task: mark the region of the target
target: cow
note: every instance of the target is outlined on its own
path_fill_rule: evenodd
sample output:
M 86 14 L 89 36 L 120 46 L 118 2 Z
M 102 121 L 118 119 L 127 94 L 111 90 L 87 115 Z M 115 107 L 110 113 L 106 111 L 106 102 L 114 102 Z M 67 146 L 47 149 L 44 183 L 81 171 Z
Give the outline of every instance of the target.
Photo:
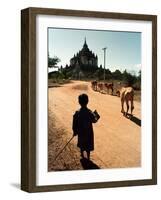
M 97 91 L 97 81 L 92 81 L 91 84 L 92 89 L 96 91 Z
M 97 84 L 99 91 L 100 92 L 102 93 L 103 91 L 104 85 L 105 84 L 100 82 Z
M 123 116 L 127 116 L 128 115 L 129 107 L 129 101 L 131 104 L 131 115 L 132 117 L 132 113 L 134 108 L 134 89 L 131 87 L 122 87 L 121 90 L 116 92 L 119 97 L 120 95 L 121 101 L 121 112 L 125 115 Z M 127 110 L 125 113 L 124 106 L 124 102 L 126 102 Z
M 111 89 L 112 93 L 113 96 L 113 89 L 114 91 L 113 87 L 113 83 L 104 83 L 104 85 L 109 95 L 109 89 Z
M 116 93 L 117 96 L 120 97 L 120 90 L 117 90 Z

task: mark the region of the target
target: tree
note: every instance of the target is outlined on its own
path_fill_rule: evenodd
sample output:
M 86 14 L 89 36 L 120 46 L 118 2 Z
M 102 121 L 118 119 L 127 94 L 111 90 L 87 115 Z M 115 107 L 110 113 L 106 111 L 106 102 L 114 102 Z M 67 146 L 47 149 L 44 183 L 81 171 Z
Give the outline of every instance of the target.
M 122 78 L 122 74 L 120 70 L 116 69 L 112 74 L 114 79 L 119 80 L 123 79 Z
M 136 76 L 133 75 L 129 73 L 125 70 L 124 71 L 122 75 L 123 77 L 123 81 L 130 86 L 134 84 L 134 82 L 135 84 L 137 80 Z
M 57 64 L 61 61 L 57 56 L 51 57 L 50 57 L 48 53 L 48 67 L 51 68 L 56 67 Z
M 101 80 L 102 72 L 99 67 L 94 74 L 94 78 L 100 80 Z
M 105 77 L 107 80 L 112 78 L 112 73 L 111 72 L 110 69 L 105 69 Z M 104 71 L 104 70 L 103 70 Z M 104 73 L 104 72 L 103 73 Z
M 141 70 L 139 70 L 138 75 L 138 79 L 141 83 Z

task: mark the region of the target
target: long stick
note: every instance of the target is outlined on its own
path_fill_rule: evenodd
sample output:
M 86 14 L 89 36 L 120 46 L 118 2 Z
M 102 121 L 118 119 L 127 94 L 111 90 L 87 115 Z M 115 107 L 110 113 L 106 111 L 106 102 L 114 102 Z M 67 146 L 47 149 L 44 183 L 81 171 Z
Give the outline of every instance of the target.
M 57 158 L 62 152 L 71 141 L 74 137 L 73 135 L 72 137 L 61 150 L 57 155 L 54 160 L 54 162 Z

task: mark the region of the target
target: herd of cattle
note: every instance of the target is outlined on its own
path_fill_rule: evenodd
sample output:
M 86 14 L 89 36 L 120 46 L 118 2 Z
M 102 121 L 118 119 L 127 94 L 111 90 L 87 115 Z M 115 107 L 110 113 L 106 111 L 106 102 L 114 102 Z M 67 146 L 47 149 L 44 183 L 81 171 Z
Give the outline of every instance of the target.
M 94 81 L 92 81 L 91 84 L 92 88 L 94 91 L 98 91 L 102 93 L 105 91 L 105 92 L 109 93 L 109 90 L 111 90 L 111 94 L 113 95 L 114 88 L 114 84 L 112 83 L 106 83 Z
M 125 86 L 121 87 L 121 83 L 119 83 L 120 87 L 119 90 L 117 87 L 116 90 L 116 94 L 119 98 L 120 96 L 121 104 L 121 112 L 125 115 L 123 116 L 127 116 L 130 114 L 128 113 L 130 106 L 131 108 L 131 115 L 132 117 L 132 113 L 134 108 L 134 90 L 133 88 L 128 86 L 126 88 Z M 94 91 L 99 91 L 97 92 L 103 93 L 105 92 L 109 94 L 110 89 L 111 90 L 111 94 L 113 95 L 114 89 L 114 84 L 112 83 L 107 83 L 95 81 L 92 81 L 91 84 L 91 86 Z M 124 103 L 126 103 L 126 104 L 127 109 L 125 113 L 124 107 Z

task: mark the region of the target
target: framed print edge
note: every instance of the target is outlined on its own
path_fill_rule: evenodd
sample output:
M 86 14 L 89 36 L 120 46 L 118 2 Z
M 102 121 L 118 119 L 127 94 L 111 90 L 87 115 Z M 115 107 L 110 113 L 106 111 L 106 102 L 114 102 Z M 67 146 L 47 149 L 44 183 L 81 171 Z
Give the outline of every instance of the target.
M 35 58 L 36 54 L 35 37 L 35 16 L 30 14 L 30 9 L 25 9 L 21 11 L 21 69 L 21 189 L 30 192 L 32 191 L 36 184 L 36 144 L 36 105 L 36 68 L 35 66 L 36 62 Z
M 21 189 L 25 191 L 29 191 L 28 185 L 29 187 L 29 175 L 30 171 L 28 167 L 29 161 L 29 155 L 28 150 L 29 152 L 28 144 L 25 143 L 29 143 L 29 136 L 28 138 L 29 129 L 28 131 L 29 125 L 29 119 L 28 121 L 29 115 L 29 107 L 28 103 L 29 95 L 29 73 L 28 69 L 29 63 L 29 15 L 28 9 L 24 9 L 26 10 L 21 11 Z M 24 51 L 25 48 L 25 53 Z
M 70 190 L 85 189 L 89 189 L 113 187 L 137 186 L 142 185 L 152 185 L 157 184 L 157 16 L 153 15 L 146 15 L 118 13 L 113 13 L 90 11 L 63 10 L 61 9 L 33 8 L 28 8 L 21 11 L 21 189 L 28 192 L 36 192 L 55 191 Z M 86 17 L 107 18 L 118 19 L 141 20 L 152 21 L 152 179 L 138 180 L 117 181 L 107 182 L 88 183 L 74 184 L 58 185 L 38 186 L 36 184 L 36 14 L 49 15 L 57 15 L 81 17 Z
M 153 183 L 156 184 L 157 184 L 157 16 L 153 16 L 152 23 L 152 175 Z

